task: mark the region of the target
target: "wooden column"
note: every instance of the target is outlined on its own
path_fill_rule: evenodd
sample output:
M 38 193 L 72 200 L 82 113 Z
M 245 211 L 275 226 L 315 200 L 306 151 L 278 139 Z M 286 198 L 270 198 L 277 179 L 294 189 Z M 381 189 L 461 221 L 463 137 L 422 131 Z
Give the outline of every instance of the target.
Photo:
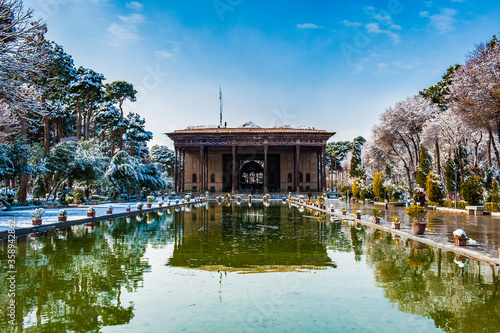
M 183 192 L 185 191 L 185 151 L 183 148 L 181 151 L 181 179 L 180 181 L 181 187 L 180 191 Z
M 208 151 L 209 151 L 208 147 L 205 147 L 205 160 L 204 158 L 205 165 L 204 163 L 205 167 L 204 176 L 205 174 L 204 183 L 205 184 L 204 187 L 203 192 L 205 192 L 209 190 L 209 158 Z
M 326 147 L 327 146 L 323 145 L 321 150 L 322 154 L 322 187 L 321 191 L 324 192 L 326 191 L 326 151 Z
M 295 184 L 296 192 L 299 193 L 300 193 L 300 180 L 299 176 L 300 172 L 299 168 L 300 160 L 300 145 L 296 145 L 296 151 L 295 170 Z
M 267 193 L 268 191 L 268 164 L 267 160 L 268 150 L 268 145 L 265 145 L 264 148 L 264 192 Z
M 320 148 L 318 147 L 317 151 L 316 149 L 317 161 L 316 169 L 317 173 L 317 191 L 321 191 L 321 163 Z
M 200 174 L 199 181 L 200 185 L 199 190 L 200 188 L 200 193 L 204 191 L 204 182 L 205 178 L 204 176 L 205 168 L 205 164 L 204 147 L 202 146 L 200 146 Z
M 237 168 L 236 161 L 237 147 L 238 146 L 234 145 L 232 147 L 233 163 L 232 172 L 232 192 L 233 194 L 236 193 L 238 181 L 237 183 Z
M 179 186 L 178 173 L 178 149 L 179 148 L 175 147 L 175 152 L 174 169 L 174 190 L 177 194 Z

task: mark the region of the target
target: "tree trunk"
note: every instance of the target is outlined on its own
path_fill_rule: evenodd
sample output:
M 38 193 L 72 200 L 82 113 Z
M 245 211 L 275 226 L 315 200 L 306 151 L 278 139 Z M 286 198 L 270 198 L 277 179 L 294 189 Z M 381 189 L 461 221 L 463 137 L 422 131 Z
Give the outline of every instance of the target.
M 487 163 L 490 168 L 492 165 L 491 152 L 492 138 L 492 134 L 490 130 L 489 133 L 489 139 L 487 141 Z
M 438 140 L 435 141 L 436 160 L 436 165 L 437 173 L 439 176 L 443 176 L 441 174 L 441 164 L 440 153 L 440 149 Z
M 56 121 L 52 121 L 53 130 L 52 128 L 53 136 L 53 141 L 54 147 L 58 141 L 58 136 L 57 125 Z
M 409 168 L 405 166 L 407 177 L 410 194 L 411 192 L 413 195 L 413 183 L 411 177 L 410 170 Z
M 493 151 L 494 149 L 495 156 L 497 160 L 497 164 L 500 169 L 500 155 L 496 146 L 496 145 L 494 137 L 492 137 L 491 144 L 492 142 Z
M 80 102 L 77 102 L 77 111 L 78 117 L 77 116 L 76 134 L 78 142 L 80 139 L 81 141 L 82 127 L 82 115 Z
M 59 139 L 63 138 L 64 137 L 63 126 L 62 117 L 59 117 L 58 122 L 58 135 Z
M 43 117 L 44 131 L 44 156 L 48 156 L 50 149 L 50 122 L 48 116 L 48 114 L 46 114 L 46 104 L 45 99 L 42 99 L 41 104 Z
M 122 127 L 120 127 L 119 132 L 119 150 L 122 150 L 123 148 L 123 131 Z M 121 115 L 120 116 L 120 122 L 124 122 L 123 121 L 124 116 L 122 107 L 123 101 L 124 100 L 120 100 L 120 102 L 119 106 Z
M 90 102 L 89 102 L 86 120 L 86 127 L 85 140 L 89 140 L 90 138 L 90 127 L 92 116 L 93 110 L 93 106 L 94 98 L 93 94 L 90 94 Z
M 20 176 L 20 180 L 18 194 L 18 200 L 21 204 L 23 207 L 26 203 L 27 193 L 27 189 L 29 178 L 30 177 L 26 174 L 21 174 Z M 26 121 L 24 118 L 21 118 L 21 133 L 24 137 L 27 133 L 27 130 Z

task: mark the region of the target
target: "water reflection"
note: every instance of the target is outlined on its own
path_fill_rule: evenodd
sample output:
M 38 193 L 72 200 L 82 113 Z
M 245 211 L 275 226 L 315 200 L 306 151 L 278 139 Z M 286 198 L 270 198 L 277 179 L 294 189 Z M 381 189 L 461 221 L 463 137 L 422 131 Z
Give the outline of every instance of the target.
M 173 256 L 168 261 L 168 265 L 179 267 L 195 268 L 207 270 L 250 272 L 288 271 L 330 267 L 336 267 L 327 254 L 325 240 L 318 231 L 325 225 L 318 220 L 310 221 L 305 218 L 296 210 L 290 210 L 287 206 L 281 205 L 268 206 L 264 205 L 254 205 L 250 207 L 243 205 L 214 205 L 210 211 L 195 211 L 191 214 L 175 214 L 174 220 L 176 224 L 182 225 L 182 233 L 176 240 Z
M 378 230 L 319 215 L 301 208 L 281 204 L 219 205 L 215 203 L 208 206 L 195 204 L 185 209 L 165 209 L 158 214 L 145 214 L 37 234 L 19 239 L 17 258 L 16 323 L 14 329 L 18 331 L 98 331 L 105 326 L 126 325 L 132 321 L 138 309 L 136 303 L 122 296 L 137 293 L 143 286 L 153 290 L 165 288 L 163 284 L 145 284 L 145 276 L 155 268 L 146 257 L 147 248 L 162 249 L 172 245 L 172 255 L 161 260 L 161 266 L 189 272 L 192 279 L 199 279 L 209 271 L 220 271 L 226 274 L 284 272 L 288 273 L 257 275 L 266 277 L 266 283 L 275 284 L 283 283 L 281 276 L 291 273 L 310 276 L 311 283 L 300 284 L 300 293 L 309 294 L 315 284 L 325 280 L 315 280 L 317 275 L 296 272 L 323 272 L 323 278 L 331 279 L 341 271 L 346 276 L 345 287 L 349 288 L 349 276 L 353 279 L 360 273 L 361 262 L 366 262 L 373 273 L 378 287 L 383 289 L 385 297 L 401 311 L 427 318 L 438 328 L 447 332 L 479 331 L 497 332 L 500 315 L 499 278 L 497 268 Z M 0 252 L 1 275 L 0 290 L 2 295 L 7 295 L 7 247 L 5 243 Z M 12 331 L 6 315 L 3 311 L 0 320 L 0 331 Z M 332 311 L 342 305 L 334 303 L 333 294 L 325 309 L 318 308 L 314 311 Z M 0 305 L 6 310 L 9 299 L 3 296 Z M 346 263 L 345 255 L 352 255 L 352 262 Z M 303 308 L 303 304 L 290 304 L 290 307 Z M 248 309 L 256 305 L 248 303 Z M 237 275 L 241 276 L 258 277 L 254 275 Z
M 447 332 L 497 332 L 500 315 L 499 281 L 498 268 L 437 249 L 416 241 L 404 240 L 386 233 L 384 242 L 370 242 L 367 249 L 367 260 L 373 268 L 376 273 L 375 277 L 380 287 L 384 288 L 384 296 L 397 306 L 401 311 L 426 317 L 432 319 L 437 327 Z

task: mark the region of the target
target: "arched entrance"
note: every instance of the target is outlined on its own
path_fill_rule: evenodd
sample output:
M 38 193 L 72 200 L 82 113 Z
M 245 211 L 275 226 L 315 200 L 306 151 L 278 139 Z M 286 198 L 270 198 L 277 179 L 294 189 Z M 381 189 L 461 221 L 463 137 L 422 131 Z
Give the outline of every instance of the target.
M 240 171 L 240 184 L 242 189 L 262 189 L 264 184 L 264 170 L 262 161 L 249 161 L 242 164 Z

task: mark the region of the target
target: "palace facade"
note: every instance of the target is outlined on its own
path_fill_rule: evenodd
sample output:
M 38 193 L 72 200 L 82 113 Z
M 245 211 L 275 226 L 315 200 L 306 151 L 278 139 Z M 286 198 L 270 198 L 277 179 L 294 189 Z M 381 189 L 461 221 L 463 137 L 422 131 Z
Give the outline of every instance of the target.
M 256 192 L 326 191 L 326 168 L 325 151 L 327 140 L 336 133 L 312 128 L 286 126 L 270 128 L 261 128 L 250 122 L 238 128 L 216 127 L 191 127 L 165 134 L 174 141 L 175 153 L 174 184 L 176 192 L 190 191 L 195 192 L 247 192 L 252 190 Z

